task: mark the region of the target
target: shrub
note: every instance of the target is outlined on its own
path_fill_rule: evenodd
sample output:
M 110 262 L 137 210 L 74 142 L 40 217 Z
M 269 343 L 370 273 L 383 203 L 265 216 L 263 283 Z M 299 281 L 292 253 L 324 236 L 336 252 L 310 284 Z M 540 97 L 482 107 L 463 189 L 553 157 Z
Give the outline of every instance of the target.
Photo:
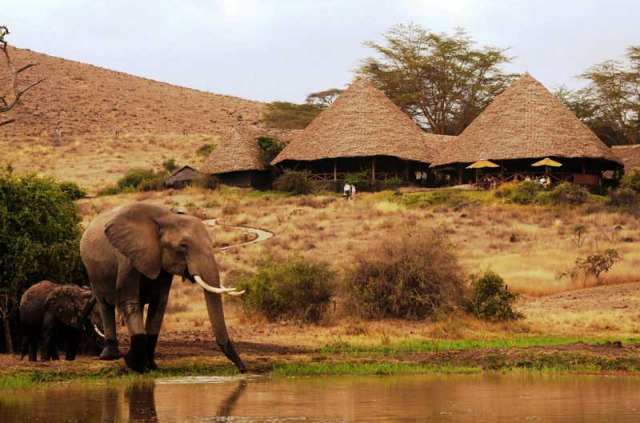
M 77 213 L 74 201 L 58 182 L 51 178 L 32 175 L 14 176 L 7 172 L 0 172 L 0 319 L 8 317 L 10 322 L 17 321 L 17 306 L 23 292 L 31 285 L 44 279 L 69 283 L 85 284 L 87 279 L 79 252 L 79 240 L 81 236 L 80 218 Z
M 165 161 L 164 161 L 162 165 L 165 170 L 170 173 L 171 173 L 178 168 L 178 166 L 175 159 L 172 158 Z
M 422 231 L 413 233 L 407 233 L 395 239 L 385 239 L 371 250 L 355 259 L 353 267 L 346 272 L 346 290 L 354 310 L 366 318 L 376 318 L 393 317 L 411 319 L 423 319 L 436 313 L 451 311 L 464 296 L 465 290 L 465 282 L 462 271 L 451 245 L 442 233 L 434 231 Z
M 564 182 L 554 187 L 548 194 L 552 202 L 557 205 L 578 205 L 583 204 L 589 200 L 589 192 L 584 187 L 566 182 Z
M 86 195 L 86 191 L 77 184 L 73 182 L 60 182 L 59 185 L 60 189 L 64 192 L 73 200 L 84 198 Z
M 260 148 L 259 153 L 259 160 L 264 166 L 268 167 L 273 159 L 279 154 L 286 145 L 285 143 L 275 138 L 267 137 L 257 137 L 257 142 Z
M 619 252 L 615 249 L 609 248 L 602 252 L 589 255 L 585 258 L 577 258 L 574 267 L 571 271 L 561 274 L 561 276 L 570 276 L 574 278 L 581 274 L 587 277 L 591 276 L 599 279 L 600 275 L 609 271 L 619 258 Z
M 140 182 L 136 188 L 138 192 L 139 191 L 145 192 L 150 191 L 160 191 L 165 189 L 164 182 L 166 179 L 167 175 L 160 172 L 150 179 L 146 179 Z
M 404 182 L 401 178 L 397 177 L 392 177 L 384 180 L 382 184 L 383 189 L 392 190 L 396 190 L 402 186 Z
M 620 184 L 622 188 L 627 188 L 632 190 L 636 192 L 640 192 L 640 168 L 636 168 L 638 167 L 632 169 L 626 174 L 622 177 Z
M 513 303 L 517 298 L 517 294 L 509 291 L 507 286 L 502 278 L 496 273 L 492 271 L 487 271 L 480 277 L 476 276 L 472 277 L 471 288 L 471 295 L 468 304 L 468 310 L 478 318 L 493 321 L 500 321 L 515 320 L 525 317 L 520 313 L 513 310 Z
M 211 143 L 209 144 L 205 144 L 199 147 L 196 151 L 196 155 L 200 156 L 205 158 L 209 156 L 213 150 L 217 147 L 217 144 Z
M 363 171 L 355 173 L 350 173 L 345 176 L 345 182 L 346 182 L 352 185 L 355 185 L 357 190 L 365 190 L 371 188 L 371 174 L 366 171 Z
M 117 185 L 120 190 L 125 190 L 128 188 L 135 190 L 143 181 L 155 179 L 156 175 L 153 170 L 149 169 L 137 169 L 129 172 L 123 177 L 117 181 Z
M 309 172 L 303 171 L 285 170 L 284 173 L 274 180 L 273 185 L 275 190 L 290 192 L 294 194 L 310 194 L 313 190 L 313 186 L 309 178 Z
M 247 312 L 261 315 L 272 321 L 287 318 L 294 318 L 303 320 L 309 323 L 319 323 L 324 317 L 335 291 L 335 282 L 336 274 L 329 267 L 329 263 L 312 261 L 299 256 L 293 256 L 288 258 L 272 255 L 262 258 L 258 263 L 258 271 L 252 275 L 246 272 L 239 272 L 232 276 L 232 283 L 240 290 L 246 290 L 245 294 L 239 298 L 243 309 Z
M 610 191 L 609 204 L 616 207 L 620 207 L 626 209 L 632 209 L 636 208 L 639 204 L 639 196 L 638 192 L 628 187 L 624 187 Z
M 520 204 L 531 204 L 535 202 L 538 191 L 539 190 L 537 184 L 533 181 L 527 181 L 525 180 L 515 185 L 511 194 L 509 198 L 513 203 Z

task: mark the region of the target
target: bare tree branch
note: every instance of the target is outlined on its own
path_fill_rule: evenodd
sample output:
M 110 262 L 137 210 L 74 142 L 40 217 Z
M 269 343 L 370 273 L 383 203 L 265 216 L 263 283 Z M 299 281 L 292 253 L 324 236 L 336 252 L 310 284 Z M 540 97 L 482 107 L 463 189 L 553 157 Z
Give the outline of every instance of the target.
M 11 84 L 13 91 L 13 97 L 9 102 L 5 96 L 0 96 L 0 101 L 2 102 L 2 106 L 0 106 L 0 113 L 8 112 L 18 105 L 21 98 L 24 94 L 34 87 L 45 81 L 43 78 L 21 89 L 19 82 L 19 75 L 23 72 L 37 65 L 34 63 L 27 64 L 17 69 L 13 65 L 5 36 L 10 33 L 6 26 L 2 25 L 0 28 L 0 49 L 4 56 L 8 68 L 11 74 Z M 15 121 L 15 119 L 10 119 L 0 122 L 0 127 Z

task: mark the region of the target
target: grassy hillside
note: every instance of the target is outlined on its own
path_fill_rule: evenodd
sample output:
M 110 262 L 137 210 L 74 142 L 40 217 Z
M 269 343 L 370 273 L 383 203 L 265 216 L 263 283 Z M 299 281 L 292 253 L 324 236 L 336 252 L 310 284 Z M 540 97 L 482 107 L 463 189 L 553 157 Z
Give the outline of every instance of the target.
M 23 99 L 23 103 L 6 116 L 17 119 L 15 123 L 0 128 L 0 147 L 3 152 L 3 160 L 11 162 L 18 171 L 32 170 L 54 174 L 59 177 L 80 182 L 90 187 L 99 187 L 108 184 L 132 167 L 145 166 L 157 166 L 167 158 L 174 158 L 181 164 L 199 164 L 194 151 L 201 145 L 213 142 L 232 126 L 259 124 L 264 104 L 234 97 L 213 94 L 176 86 L 22 49 L 10 49 L 16 68 L 28 63 L 39 63 L 36 67 L 29 70 L 21 81 L 23 86 L 39 78 L 45 78 L 46 82 L 31 90 Z M 8 74 L 4 66 L 0 73 L 0 91 L 8 88 Z

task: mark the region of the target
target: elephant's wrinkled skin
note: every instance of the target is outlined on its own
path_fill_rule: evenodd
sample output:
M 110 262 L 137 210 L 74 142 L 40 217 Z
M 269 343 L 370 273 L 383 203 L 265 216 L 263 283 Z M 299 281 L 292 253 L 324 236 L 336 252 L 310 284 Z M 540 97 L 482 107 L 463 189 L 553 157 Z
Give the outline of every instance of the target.
M 212 243 L 203 223 L 195 217 L 171 212 L 159 206 L 141 203 L 134 203 L 99 214 L 89 225 L 81 240 L 81 252 L 104 323 L 106 343 L 100 359 L 109 360 L 120 358 L 120 353 L 117 344 L 115 314 L 116 306 L 123 317 L 131 337 L 130 349 L 125 356 L 125 363 L 134 371 L 143 372 L 157 367 L 154 361 L 155 349 L 167 302 L 173 275 L 179 275 L 191 281 L 205 281 L 205 298 L 212 327 L 218 344 L 223 352 L 243 373 L 246 369 L 228 336 L 222 306 L 221 294 L 213 292 L 220 289 L 219 271 L 213 255 Z M 149 304 L 146 321 L 143 322 L 143 306 Z
M 93 327 L 102 327 L 101 318 L 90 290 L 74 285 L 62 285 L 53 283 L 49 281 L 42 281 L 32 286 L 23 294 L 20 304 L 20 315 L 24 336 L 22 348 L 22 357 L 28 353 L 30 361 L 36 361 L 38 341 L 42 339 L 43 349 L 42 360 L 58 359 L 56 345 L 59 338 L 63 338 L 66 342 L 66 360 L 74 360 L 77 352 L 79 337 L 95 349 L 98 341 Z

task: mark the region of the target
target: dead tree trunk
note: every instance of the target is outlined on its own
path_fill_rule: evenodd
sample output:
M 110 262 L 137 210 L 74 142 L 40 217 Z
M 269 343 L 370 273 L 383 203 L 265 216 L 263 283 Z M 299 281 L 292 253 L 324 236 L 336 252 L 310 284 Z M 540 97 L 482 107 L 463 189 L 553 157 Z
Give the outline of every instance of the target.
M 20 88 L 19 81 L 19 75 L 23 72 L 35 66 L 35 63 L 25 65 L 19 68 L 15 68 L 11 59 L 8 48 L 8 44 L 5 40 L 5 36 L 10 33 L 6 26 L 0 26 L 0 49 L 5 61 L 11 75 L 11 89 L 12 93 L 9 95 L 4 95 L 0 96 L 0 114 L 8 112 L 18 105 L 21 98 L 26 92 L 44 81 L 44 79 L 40 79 L 24 88 Z M 15 121 L 15 119 L 6 119 L 5 121 L 0 120 L 0 127 L 6 125 Z

